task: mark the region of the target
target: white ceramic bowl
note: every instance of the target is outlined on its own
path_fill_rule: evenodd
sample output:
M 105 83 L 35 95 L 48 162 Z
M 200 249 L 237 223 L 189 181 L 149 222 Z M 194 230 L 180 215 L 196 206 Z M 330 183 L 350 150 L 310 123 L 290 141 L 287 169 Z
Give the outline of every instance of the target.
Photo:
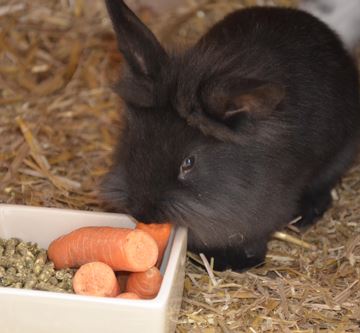
M 164 275 L 163 281 L 158 296 L 151 300 L 133 300 L 73 295 L 50 292 L 0 287 L 0 333 L 151 333 L 174 332 L 180 307 L 184 280 L 187 234 L 185 228 L 175 228 L 165 253 L 163 262 L 160 269 Z M 8 238 L 15 237 L 27 241 L 35 242 L 46 249 L 51 241 L 61 235 L 83 226 L 112 226 L 133 228 L 135 224 L 129 216 L 118 214 L 80 211 L 50 208 L 42 208 L 14 205 L 0 205 L 0 238 Z

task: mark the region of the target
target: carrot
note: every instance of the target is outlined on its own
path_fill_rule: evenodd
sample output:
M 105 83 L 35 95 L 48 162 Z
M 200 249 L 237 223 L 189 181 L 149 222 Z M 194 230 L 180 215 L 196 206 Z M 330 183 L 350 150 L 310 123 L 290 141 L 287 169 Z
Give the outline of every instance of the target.
M 91 262 L 81 266 L 76 272 L 73 279 L 73 288 L 76 294 L 93 296 L 114 297 L 119 294 L 120 290 L 119 285 L 114 272 L 111 267 L 101 262 Z
M 109 265 L 113 270 L 118 271 L 122 270 L 136 272 L 145 271 L 156 264 L 158 256 L 158 248 L 154 239 L 147 233 L 141 230 L 107 227 L 84 227 L 74 231 L 55 240 L 51 243 L 48 249 L 48 256 L 50 260 L 54 262 L 55 268 L 59 269 L 71 267 L 78 267 L 84 264 L 95 261 L 100 261 Z
M 125 292 L 120 294 L 119 295 L 115 297 L 117 298 L 130 299 L 140 299 L 140 298 L 137 294 L 130 292 Z
M 159 267 L 165 250 L 171 233 L 172 228 L 172 224 L 168 223 L 162 224 L 158 224 L 154 223 L 150 224 L 146 224 L 139 222 L 138 221 L 136 228 L 147 232 L 154 238 L 157 244 L 159 249 L 159 253 L 158 260 L 156 264 L 157 267 Z
M 161 272 L 155 267 L 153 267 L 145 272 L 131 273 L 128 278 L 126 286 L 126 291 L 135 293 L 140 296 L 140 298 L 146 299 L 150 299 L 155 297 L 160 289 L 162 280 Z

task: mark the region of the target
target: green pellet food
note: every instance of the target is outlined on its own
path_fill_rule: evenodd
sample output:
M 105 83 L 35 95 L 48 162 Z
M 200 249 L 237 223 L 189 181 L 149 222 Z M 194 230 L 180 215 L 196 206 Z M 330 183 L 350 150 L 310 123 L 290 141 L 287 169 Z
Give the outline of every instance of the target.
M 74 269 L 67 269 L 55 270 L 54 265 L 47 257 L 47 251 L 39 247 L 36 243 L 26 242 L 16 238 L 4 239 L 0 238 L 0 287 L 8 287 L 29 289 L 68 293 L 73 293 L 72 281 L 75 271 Z

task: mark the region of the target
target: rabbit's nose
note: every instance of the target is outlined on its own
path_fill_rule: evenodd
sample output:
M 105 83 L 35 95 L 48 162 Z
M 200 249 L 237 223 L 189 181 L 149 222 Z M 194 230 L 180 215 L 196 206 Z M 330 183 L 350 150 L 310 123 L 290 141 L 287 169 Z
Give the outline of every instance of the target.
M 136 220 L 143 222 L 149 222 L 154 220 L 150 217 L 149 216 L 146 212 L 138 212 L 140 213 L 133 214 L 133 218 L 134 216 Z
M 156 212 L 154 207 L 147 207 L 148 208 L 144 209 L 145 208 L 138 210 L 132 214 L 135 219 L 142 222 L 152 222 L 156 221 L 156 217 L 155 214 Z

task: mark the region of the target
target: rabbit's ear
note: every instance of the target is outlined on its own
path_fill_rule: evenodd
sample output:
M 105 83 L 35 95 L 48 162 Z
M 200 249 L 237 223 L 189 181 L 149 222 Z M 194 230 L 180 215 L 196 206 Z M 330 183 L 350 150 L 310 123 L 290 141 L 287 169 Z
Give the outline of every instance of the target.
M 126 60 L 134 74 L 138 74 L 152 78 L 157 72 L 158 74 L 161 64 L 163 64 L 167 57 L 168 56 L 154 35 L 140 20 L 129 8 L 122 0 L 106 0 L 106 6 L 114 28 L 118 43 L 119 49 L 123 54 Z
M 201 130 L 205 135 L 214 137 L 222 141 L 229 142 L 240 143 L 248 139 L 249 136 L 246 131 L 240 131 L 236 130 L 236 124 L 240 121 L 250 118 L 256 120 L 268 117 L 277 107 L 285 97 L 285 88 L 280 84 L 253 79 L 243 79 L 229 78 L 226 80 L 222 79 L 218 81 L 213 79 L 203 86 L 201 90 L 201 107 L 191 112 L 187 112 L 184 107 L 180 107 L 179 114 L 187 120 L 188 124 Z M 250 122 L 252 126 L 255 122 Z
M 226 107 L 223 118 L 228 119 L 239 113 L 243 112 L 247 112 L 251 116 L 255 118 L 260 118 L 265 117 L 271 114 L 280 103 L 283 99 L 285 94 L 283 87 L 281 85 L 268 83 L 269 84 L 264 84 L 250 91 L 241 93 L 237 96 L 231 99 L 230 101 L 232 108 Z
M 272 113 L 284 98 L 285 92 L 282 85 L 254 79 L 246 79 L 236 80 L 232 79 L 221 83 L 217 86 L 216 82 L 211 84 L 211 90 L 207 89 L 205 100 L 205 112 L 221 121 L 222 120 L 227 120 L 240 114 L 245 113 L 252 118 L 257 119 L 266 117 Z

